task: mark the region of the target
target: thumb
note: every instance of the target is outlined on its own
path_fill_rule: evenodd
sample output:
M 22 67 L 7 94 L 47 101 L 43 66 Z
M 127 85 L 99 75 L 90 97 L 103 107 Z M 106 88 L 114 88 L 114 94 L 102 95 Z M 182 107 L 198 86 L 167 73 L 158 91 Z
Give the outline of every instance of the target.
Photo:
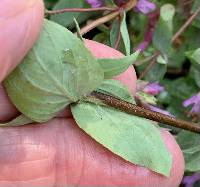
M 24 57 L 29 50 L 33 45 L 39 34 L 42 25 L 44 12 L 44 6 L 42 0 L 22 0 L 18 1 L 8 0 L 1 0 L 0 7 L 0 29 L 1 27 L 0 37 L 0 83 L 7 75 L 7 74 L 11 72 Z

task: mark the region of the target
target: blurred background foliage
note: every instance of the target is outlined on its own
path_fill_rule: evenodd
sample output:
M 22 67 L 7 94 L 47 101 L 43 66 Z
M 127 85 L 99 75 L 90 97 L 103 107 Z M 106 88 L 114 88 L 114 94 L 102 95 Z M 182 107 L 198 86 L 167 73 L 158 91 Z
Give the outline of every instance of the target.
M 129 11 L 126 16 L 125 23 L 118 17 L 104 24 L 100 25 L 82 37 L 97 41 L 116 48 L 116 44 L 118 37 L 118 32 L 121 28 L 121 38 L 117 47 L 122 53 L 126 54 L 127 47 L 130 47 L 131 53 L 142 46 L 142 53 L 140 58 L 134 66 L 139 78 L 138 85 L 142 85 L 143 81 L 152 82 L 156 82 L 163 86 L 165 90 L 154 96 L 159 107 L 169 112 L 176 117 L 200 123 L 200 47 L 200 14 L 192 21 L 187 29 L 173 41 L 173 37 L 179 29 L 200 6 L 200 0 L 152 0 L 151 2 L 155 3 L 157 8 L 152 12 L 147 14 L 143 14 L 137 11 Z M 186 131 L 173 128 L 167 126 L 175 136 L 184 154 L 186 163 L 185 175 L 196 175 L 200 170 L 200 136 Z M 76 18 L 81 28 L 93 21 L 107 14 L 107 12 L 87 12 L 83 13 L 77 12 L 68 12 L 63 14 L 59 14 L 48 17 L 49 19 L 69 28 L 72 32 L 76 31 L 73 18 Z M 84 0 L 45 0 L 46 9 L 51 10 L 55 10 L 67 8 L 90 8 L 91 6 Z M 194 96 L 199 96 L 192 99 L 193 104 L 188 107 L 183 107 L 183 102 Z M 111 0 L 106 0 L 106 6 L 117 7 Z M 192 186 L 196 187 L 200 186 L 198 179 Z M 156 53 L 160 54 L 156 58 L 148 59 Z M 186 179 L 185 186 L 191 186 Z M 126 41 L 130 41 L 130 46 L 128 46 Z M 147 95 L 147 100 L 153 96 Z M 129 35 L 125 34 L 127 28 Z M 148 34 L 152 35 L 148 39 Z M 146 45 L 144 48 L 142 45 Z

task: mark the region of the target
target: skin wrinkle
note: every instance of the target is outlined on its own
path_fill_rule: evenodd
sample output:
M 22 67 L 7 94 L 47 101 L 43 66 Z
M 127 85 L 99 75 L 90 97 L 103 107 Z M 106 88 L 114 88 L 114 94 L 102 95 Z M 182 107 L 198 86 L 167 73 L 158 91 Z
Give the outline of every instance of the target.
M 51 167 L 52 163 L 52 159 L 51 155 L 49 158 L 49 152 L 47 155 L 45 152 L 44 146 L 39 149 L 38 145 L 35 145 L 33 150 L 30 150 L 30 146 L 24 146 L 24 142 L 23 140 L 20 146 L 16 147 L 15 146 L 15 150 L 17 147 L 18 151 L 14 150 L 13 151 L 14 154 L 8 152 L 8 150 L 5 150 L 7 155 L 12 156 L 10 157 L 4 157 L 0 158 L 0 161 L 4 161 L 1 165 L 1 169 L 0 172 L 2 172 L 2 167 L 5 161 L 5 163 L 6 163 L 5 168 L 8 168 L 8 170 L 12 170 L 17 176 L 26 177 L 24 174 L 19 175 L 20 161 L 21 159 L 24 162 L 25 157 L 21 155 L 27 155 L 24 153 L 28 153 L 33 156 L 36 150 L 36 156 L 39 158 L 35 158 L 36 163 L 31 163 L 34 160 L 27 160 L 26 165 L 31 165 L 31 171 L 37 175 L 37 176 L 41 176 L 38 172 L 34 172 L 33 167 L 34 165 L 37 169 L 41 170 L 41 168 L 37 166 L 40 165 L 42 165 L 43 170 L 42 170 L 44 175 L 46 173 L 44 172 L 45 170 L 47 174 L 50 171 L 55 171 L 47 167 Z M 18 158 L 15 163 L 16 167 L 15 167 L 12 169 L 8 163 L 14 159 L 15 159 L 15 155 L 18 155 Z M 21 133 L 20 134 L 24 141 L 26 139 L 26 135 L 30 138 L 33 136 L 28 136 L 29 133 L 25 134 L 24 133 L 23 131 L 25 130 L 24 128 L 20 128 Z M 42 162 L 41 161 L 45 159 L 49 160 L 48 161 L 47 166 Z M 4 156 L 2 154 L 2 148 L 0 145 L 0 156 Z M 40 153 L 45 153 L 46 156 L 42 158 L 42 154 Z M 34 133 L 32 134 L 37 137 L 38 132 Z M 25 173 L 30 170 L 25 169 L 24 168 Z M 42 134 L 46 132 L 45 131 L 43 132 L 38 131 Z M 39 139 L 43 136 L 38 135 Z M 31 129 L 30 127 L 26 127 L 26 129 Z M 7 162 L 5 159 L 5 158 L 9 159 Z M 40 128 L 39 124 L 37 128 Z M 11 165 L 13 165 L 13 162 L 11 162 Z M 11 148 L 12 147 L 9 147 L 9 151 Z M 39 145 L 41 145 L 41 143 L 39 140 L 40 144 Z M 37 164 L 37 161 L 38 162 L 40 163 Z M 35 177 L 33 178 L 37 178 L 39 177 Z M 46 144 L 45 147 L 47 147 Z M 20 150 L 18 149 L 19 147 L 20 149 Z M 20 152 L 21 156 L 19 154 Z M 11 173 L 9 172 L 8 172 L 9 174 Z M 2 176 L 1 173 L 0 176 Z M 38 161 L 41 160 L 40 162 Z M 31 147 L 33 147 L 32 145 Z M 51 150 L 50 152 L 52 152 Z M 32 161 L 30 162 L 28 161 Z M 16 178 L 15 180 L 17 180 Z M 19 159 L 20 157 L 20 160 Z M 14 169 L 16 170 L 13 170 Z M 15 172 L 16 171 L 18 172 Z
M 56 144 L 60 145 L 60 141 L 65 142 L 67 142 L 68 137 L 72 141 L 71 144 L 71 149 L 67 143 L 66 147 L 67 145 L 67 151 L 62 150 L 57 151 L 53 151 L 54 152 L 51 158 L 55 161 L 56 160 L 66 169 L 70 169 L 67 174 L 70 175 L 70 173 L 73 175 L 70 171 L 72 171 L 72 165 L 75 166 L 79 166 L 80 164 L 76 160 L 76 159 L 71 160 L 69 156 L 68 158 L 68 162 L 63 162 L 63 159 L 56 157 L 56 154 L 60 154 L 60 151 L 61 151 L 61 154 L 68 155 L 69 150 L 70 151 L 72 155 L 77 156 L 80 161 L 84 158 L 81 155 L 83 150 L 83 147 L 79 147 L 78 150 L 79 150 L 79 154 L 75 153 L 76 154 L 72 154 L 73 149 L 77 149 L 77 147 L 73 147 L 80 141 L 80 137 L 83 135 L 83 140 L 86 144 L 87 142 L 87 147 L 84 149 L 87 153 L 87 157 L 84 159 L 90 160 L 90 162 L 85 164 L 85 167 L 91 162 L 91 159 L 98 159 L 97 155 L 105 154 L 105 152 L 109 150 L 107 150 L 100 145 L 98 144 L 88 136 L 81 131 L 82 132 L 78 131 L 80 130 L 71 119 L 67 120 L 61 119 L 58 126 L 53 125 L 56 120 L 55 118 L 49 125 L 51 126 L 51 130 L 46 132 L 50 135 L 51 139 L 48 139 L 44 142 L 49 142 L 50 144 L 49 148 L 51 152 L 55 145 L 54 141 L 57 137 L 51 135 L 55 134 L 57 129 L 61 128 L 62 133 L 57 132 L 59 133 L 61 138 Z M 108 152 L 108 156 L 110 156 L 112 161 L 113 161 L 113 167 L 115 164 L 116 168 L 115 171 L 116 173 L 111 177 L 112 181 L 116 181 L 115 185 L 119 184 L 123 185 L 124 184 L 119 181 L 120 180 L 119 176 L 120 176 L 125 179 L 122 181 L 126 183 L 126 176 L 129 182 L 130 180 L 130 175 L 127 176 L 127 173 L 132 173 L 133 177 L 135 176 L 135 169 L 130 169 L 130 163 L 125 162 L 120 158 L 110 152 Z M 36 133 L 33 134 L 37 135 L 39 134 L 39 137 L 42 137 L 42 135 L 47 127 L 46 125 L 40 125 L 39 127 L 35 127 Z M 105 167 L 106 165 L 107 172 L 109 172 L 108 159 L 104 157 L 100 157 L 102 158 L 104 162 L 100 161 Z M 85 183 L 86 178 L 83 175 L 83 181 L 81 181 L 81 185 L 87 185 L 87 183 Z M 95 170 L 98 168 L 93 168 L 93 173 L 99 173 Z M 88 175 L 87 172 L 91 172 L 91 170 L 87 171 L 85 171 L 84 175 Z M 111 178 L 109 176 L 105 178 L 105 182 L 106 181 Z M 140 181 L 144 181 L 144 176 L 139 176 L 143 179 Z M 60 149 L 58 145 L 55 150 Z M 112 184 L 114 183 L 109 181 L 108 184 Z M 60 172 L 58 171 L 53 171 L 54 169 L 51 170 L 54 172 Z M 53 168 L 55 168 L 55 164 L 53 164 Z M 89 142 L 90 146 L 88 148 L 88 144 Z M 95 164 L 94 166 L 97 164 L 95 160 Z M 38 128 L 42 128 L 43 129 L 38 129 Z M 130 183 L 131 185 L 134 183 Z M 42 141 L 44 140 L 39 140 Z M 121 168 L 120 170 L 118 169 Z M 121 172 L 120 174 L 118 173 Z
M 56 137 L 57 142 L 55 146 L 57 151 L 55 156 L 54 161 L 56 164 L 55 170 L 56 176 L 55 178 L 56 184 L 62 185 L 60 184 L 69 184 L 70 180 L 69 176 L 75 172 L 74 179 L 70 179 L 76 184 L 79 179 L 81 175 L 79 170 L 77 171 L 76 167 L 71 168 L 71 163 L 76 163 L 76 165 L 80 166 L 80 162 L 84 161 L 83 160 L 82 151 L 79 150 L 83 150 L 81 146 L 79 146 L 83 144 L 80 141 L 80 144 L 74 143 L 77 140 L 73 140 L 77 135 L 74 134 L 73 125 L 69 124 L 68 125 L 68 132 L 66 135 L 65 131 L 61 130 L 62 129 L 55 127 L 57 128 L 56 133 L 57 139 Z M 67 130 L 66 127 L 65 120 L 59 119 L 61 120 L 61 124 L 59 125 L 63 126 L 63 128 Z M 72 143 L 68 143 L 68 138 L 70 138 Z M 69 119 L 70 122 L 73 119 Z M 67 154 L 69 156 L 66 158 Z M 81 136 L 78 137 L 81 138 Z M 72 169 L 71 171 L 69 170 Z
M 48 158 L 44 158 L 46 159 L 40 159 L 32 161 L 20 163 L 13 164 L 8 164 L 2 169 L 1 170 L 0 176 L 4 176 L 4 178 L 7 178 L 12 181 L 24 181 L 24 177 L 25 177 L 27 181 L 32 180 L 33 180 L 39 176 L 41 178 L 47 175 L 49 175 L 49 171 L 52 166 L 51 165 L 51 160 Z M 29 167 L 30 163 L 32 165 L 31 169 L 32 173 L 26 171 Z M 39 168 L 38 165 L 39 165 L 38 163 L 46 167 Z M 12 177 L 10 174 L 11 170 L 12 172 Z M 32 174 L 34 173 L 35 175 Z
M 79 177 L 76 183 L 77 185 L 81 183 L 82 177 L 84 173 L 85 167 L 84 168 L 85 164 L 86 157 L 86 153 L 85 149 L 86 151 L 85 141 L 82 136 L 81 138 L 80 136 L 81 140 L 81 143 L 83 152 L 82 156 L 83 154 L 82 159 L 80 173 Z

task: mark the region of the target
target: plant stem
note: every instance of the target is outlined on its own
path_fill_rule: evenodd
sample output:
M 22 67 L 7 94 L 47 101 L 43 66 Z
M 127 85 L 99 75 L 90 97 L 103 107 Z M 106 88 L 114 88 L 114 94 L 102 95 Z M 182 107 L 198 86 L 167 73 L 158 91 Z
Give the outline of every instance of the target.
M 109 21 L 113 19 L 119 15 L 120 15 L 122 11 L 128 11 L 132 9 L 132 8 L 136 6 L 137 0 L 131 0 L 122 8 L 118 8 L 118 10 L 114 11 L 111 13 L 94 21 L 87 25 L 81 29 L 81 34 L 83 35 L 100 25 Z
M 179 128 L 187 130 L 200 134 L 200 126 L 197 126 L 196 124 L 179 119 L 174 118 L 176 117 L 169 116 L 156 112 L 152 111 L 136 105 L 122 100 L 112 96 L 94 91 L 90 95 L 100 100 L 105 104 L 114 108 L 125 112 L 129 114 L 135 115 L 141 117 L 142 117 L 158 122 L 162 123 Z
M 156 59 L 154 59 L 151 61 L 152 62 L 148 64 L 148 65 L 143 72 L 139 75 L 139 79 L 141 79 L 145 77 L 146 75 L 150 70 L 157 62 Z
M 200 5 L 198 8 L 188 19 L 182 26 L 175 34 L 172 39 L 172 42 L 174 42 L 186 29 L 192 22 L 200 12 Z
M 138 66 L 146 62 L 150 61 L 154 59 L 160 55 L 160 53 L 161 52 L 157 51 L 152 55 L 147 57 L 141 60 L 136 61 L 134 64 L 134 65 Z
M 48 11 L 47 9 L 46 14 L 47 15 L 51 15 L 60 14 L 68 12 L 87 12 L 102 11 L 115 11 L 119 9 L 119 8 L 102 7 L 101 7 L 97 7 L 99 8 L 67 8 L 58 10 Z
M 98 19 L 97 19 L 84 27 L 80 30 L 81 35 L 83 35 L 90 31 L 98 26 L 107 22 L 113 19 L 119 15 L 120 13 L 119 11 L 115 11 L 111 13 Z

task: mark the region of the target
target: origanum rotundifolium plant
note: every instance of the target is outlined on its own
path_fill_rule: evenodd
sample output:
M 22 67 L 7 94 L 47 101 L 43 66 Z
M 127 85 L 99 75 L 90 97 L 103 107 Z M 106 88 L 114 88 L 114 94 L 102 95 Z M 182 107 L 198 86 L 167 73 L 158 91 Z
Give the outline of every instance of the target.
M 47 10 L 42 31 L 38 40 L 19 66 L 5 79 L 4 85 L 11 100 L 22 114 L 15 119 L 0 126 L 17 126 L 29 124 L 36 122 L 42 123 L 54 118 L 60 111 L 69 106 L 73 116 L 79 127 L 98 142 L 117 155 L 130 162 L 147 168 L 168 177 L 172 166 L 172 157 L 161 137 L 158 122 L 163 128 L 166 123 L 175 135 L 185 155 L 186 165 L 186 172 L 196 172 L 200 171 L 199 159 L 200 153 L 199 143 L 200 139 L 199 133 L 200 95 L 199 97 L 200 75 L 200 44 L 194 42 L 186 41 L 180 36 L 184 33 L 186 38 L 199 30 L 199 18 L 186 32 L 187 28 L 197 16 L 200 10 L 198 1 L 194 1 L 191 7 L 191 14 L 185 22 L 175 14 L 183 14 L 178 12 L 176 2 L 161 1 L 133 0 L 89 0 L 76 2 L 60 0 L 56 2 L 46 1 L 46 6 L 51 10 Z M 99 30 L 93 39 L 99 41 L 123 52 L 127 56 L 117 59 L 96 59 L 85 46 L 83 36 L 95 28 Z M 126 71 L 131 64 L 135 66 L 139 76 L 137 92 L 133 98 L 127 87 L 112 78 Z M 175 68 L 183 71 L 183 61 L 188 58 L 191 68 L 188 76 L 180 76 L 172 81 L 166 76 L 170 68 Z M 196 123 L 188 122 L 184 114 L 180 114 L 182 109 L 191 105 L 193 106 L 187 117 L 193 118 Z M 171 101 L 177 99 L 178 104 L 181 108 L 177 109 Z M 96 20 L 83 26 L 86 21 L 94 17 Z M 158 102 L 166 108 L 161 109 L 156 106 Z M 174 35 L 174 22 L 178 23 L 175 27 L 177 31 Z M 177 56 L 176 64 L 171 64 Z M 84 12 L 84 17 L 79 13 Z M 135 28 L 135 33 L 130 29 Z M 72 31 L 77 32 L 77 37 Z M 185 90 L 178 86 L 181 85 Z M 169 125 L 176 126 L 171 128 Z M 184 119 L 180 120 L 175 117 Z

